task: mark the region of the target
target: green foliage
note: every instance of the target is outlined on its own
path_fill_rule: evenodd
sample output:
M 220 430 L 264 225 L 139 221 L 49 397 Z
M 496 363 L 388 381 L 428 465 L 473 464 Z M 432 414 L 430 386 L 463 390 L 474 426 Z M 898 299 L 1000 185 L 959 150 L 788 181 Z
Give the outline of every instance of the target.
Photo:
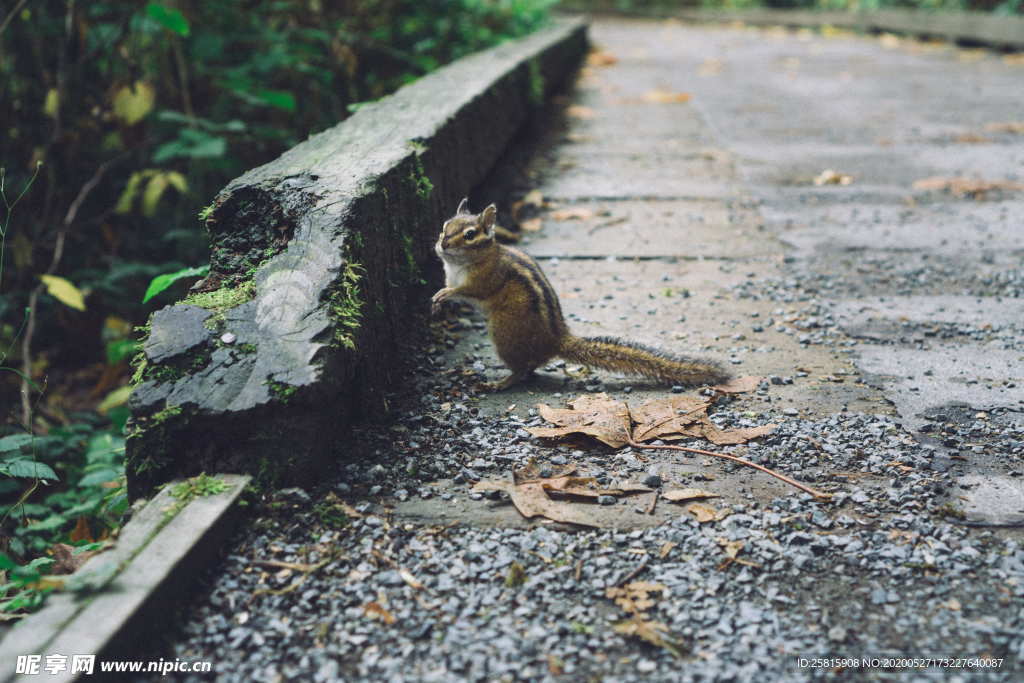
M 53 543 L 70 541 L 68 534 L 82 518 L 96 535 L 114 529 L 127 505 L 123 474 L 124 438 L 96 423 L 80 422 L 53 429 L 46 437 L 23 434 L 8 435 L 0 439 L 0 471 L 10 478 L 0 478 L 0 500 L 5 500 L 0 518 L 0 537 L 6 537 L 6 550 L 16 556 L 38 555 Z M 11 462 L 33 465 L 35 470 L 10 468 Z
M 153 278 L 148 287 L 143 298 L 142 303 L 146 303 L 152 298 L 171 287 L 176 282 L 185 278 L 204 276 L 209 273 L 209 266 L 201 266 L 182 269 L 171 273 L 166 273 Z

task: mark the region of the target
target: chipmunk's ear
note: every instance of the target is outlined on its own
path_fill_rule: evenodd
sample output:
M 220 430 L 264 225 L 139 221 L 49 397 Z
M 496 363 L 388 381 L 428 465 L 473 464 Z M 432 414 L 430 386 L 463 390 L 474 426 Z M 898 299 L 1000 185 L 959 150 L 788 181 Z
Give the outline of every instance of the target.
M 478 219 L 478 225 L 484 233 L 490 233 L 494 226 L 496 218 L 496 206 L 492 203 L 482 211 Z
M 468 202 L 468 197 L 462 199 L 458 206 L 456 211 L 456 215 L 466 215 L 470 214 Z

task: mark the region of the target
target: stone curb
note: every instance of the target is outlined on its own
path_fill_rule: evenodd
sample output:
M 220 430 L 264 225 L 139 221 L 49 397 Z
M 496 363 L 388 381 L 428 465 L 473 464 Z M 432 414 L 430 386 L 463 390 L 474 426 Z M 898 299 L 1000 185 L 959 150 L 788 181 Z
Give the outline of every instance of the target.
M 162 481 L 203 472 L 231 471 L 257 474 L 260 485 L 309 484 L 336 460 L 352 421 L 386 413 L 385 392 L 395 380 L 396 359 L 418 312 L 428 310 L 427 274 L 440 270 L 432 248 L 442 222 L 485 177 L 514 136 L 579 64 L 587 48 L 586 22 L 561 19 L 531 35 L 458 60 L 361 109 L 351 117 L 233 181 L 218 195 L 205 218 L 213 255 L 204 293 L 154 314 L 140 383 L 133 389 L 126 447 L 126 471 L 130 496 L 144 496 Z
M 176 482 L 169 484 L 139 510 L 122 529 L 114 548 L 92 558 L 66 580 L 100 585 L 96 591 L 81 595 L 65 592 L 51 594 L 44 609 L 20 621 L 0 643 L 0 682 L 38 680 L 42 675 L 48 683 L 72 681 L 79 676 L 70 672 L 70 657 L 76 654 L 97 655 L 93 677 L 100 677 L 99 661 L 130 657 L 134 645 L 167 626 L 164 616 L 171 612 L 190 582 L 221 549 L 238 513 L 237 500 L 252 477 L 227 474 L 217 477 L 229 486 L 223 493 L 193 498 L 176 511 L 179 502 L 171 495 Z M 16 675 L 17 656 L 42 655 L 41 667 L 47 655 L 67 655 L 68 668 L 55 674 Z

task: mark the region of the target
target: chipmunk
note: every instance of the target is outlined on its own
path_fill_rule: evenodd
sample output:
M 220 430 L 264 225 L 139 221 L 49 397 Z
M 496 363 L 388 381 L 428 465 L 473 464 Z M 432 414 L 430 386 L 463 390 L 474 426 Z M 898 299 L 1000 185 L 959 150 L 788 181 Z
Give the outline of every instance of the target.
M 717 384 L 729 380 L 730 374 L 715 362 L 673 355 L 633 342 L 610 337 L 577 337 L 570 332 L 564 319 L 557 295 L 535 260 L 518 249 L 496 243 L 494 235 L 496 208 L 493 203 L 476 216 L 469 212 L 467 199 L 462 199 L 454 217 L 445 222 L 435 248 L 443 263 L 446 285 L 432 296 L 432 314 L 437 315 L 444 301 L 460 298 L 477 302 L 487 316 L 491 340 L 499 357 L 512 372 L 501 381 L 487 386 L 494 390 L 503 390 L 523 380 L 538 367 L 555 357 L 586 365 L 681 385 Z

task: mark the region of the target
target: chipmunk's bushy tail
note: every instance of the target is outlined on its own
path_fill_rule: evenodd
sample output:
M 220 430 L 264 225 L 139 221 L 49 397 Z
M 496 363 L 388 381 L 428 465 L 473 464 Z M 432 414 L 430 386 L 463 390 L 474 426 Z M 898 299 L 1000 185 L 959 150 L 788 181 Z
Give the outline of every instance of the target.
M 566 360 L 630 375 L 646 377 L 670 384 L 686 385 L 721 384 L 731 379 L 730 373 L 714 361 L 675 355 L 637 343 L 612 337 L 581 337 L 567 335 L 561 345 L 558 355 Z

